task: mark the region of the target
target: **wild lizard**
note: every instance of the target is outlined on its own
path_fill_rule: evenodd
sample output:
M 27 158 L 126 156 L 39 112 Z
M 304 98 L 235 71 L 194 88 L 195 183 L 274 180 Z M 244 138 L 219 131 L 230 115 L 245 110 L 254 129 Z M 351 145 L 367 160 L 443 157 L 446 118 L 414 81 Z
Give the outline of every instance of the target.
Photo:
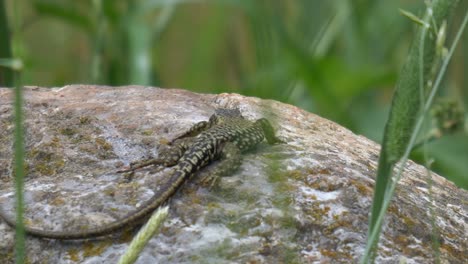
M 50 231 L 26 226 L 25 231 L 27 235 L 51 239 L 70 240 L 96 238 L 108 235 L 115 231 L 134 226 L 142 221 L 157 208 L 168 200 L 183 184 L 192 175 L 204 167 L 217 160 L 219 161 L 212 173 L 212 176 L 218 176 L 231 172 L 240 166 L 241 153 L 255 146 L 266 139 L 269 144 L 273 144 L 283 142 L 275 136 L 274 131 L 269 121 L 263 117 L 253 122 L 245 119 L 238 109 L 216 109 L 215 113 L 210 117 L 209 121 L 203 121 L 196 124 L 187 132 L 173 141 L 170 147 L 160 154 L 158 158 L 143 161 L 131 164 L 130 169 L 118 171 L 132 173 L 136 169 L 152 165 L 175 166 L 169 179 L 162 184 L 155 192 L 153 196 L 136 210 L 131 212 L 121 219 L 110 223 L 103 226 L 81 231 Z M 16 226 L 16 222 L 8 217 L 0 209 L 0 216 L 11 226 Z

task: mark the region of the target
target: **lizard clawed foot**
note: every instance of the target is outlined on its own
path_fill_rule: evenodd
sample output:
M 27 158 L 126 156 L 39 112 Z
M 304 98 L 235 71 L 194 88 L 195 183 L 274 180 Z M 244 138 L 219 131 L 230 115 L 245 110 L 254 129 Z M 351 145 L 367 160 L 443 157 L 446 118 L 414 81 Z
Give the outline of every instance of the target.
M 200 180 L 201 185 L 209 188 L 210 189 L 211 189 L 217 185 L 219 181 L 219 176 L 211 174 L 205 174 L 207 175 L 203 175 Z
M 284 140 L 278 137 L 275 137 L 273 141 L 273 144 L 285 144 L 287 143 L 286 140 Z
M 151 158 L 153 159 L 148 159 L 139 161 L 131 162 L 129 167 L 124 168 L 117 171 L 116 172 L 118 173 L 133 172 L 138 169 L 146 167 L 153 165 L 162 165 L 166 166 L 166 162 L 163 160 L 159 158 Z
M 116 171 L 116 173 L 125 173 L 132 172 L 134 171 L 132 167 L 130 166 L 126 167 L 125 167 Z
M 135 174 L 135 171 L 134 170 L 130 170 L 130 171 L 123 173 L 123 180 L 128 183 L 129 181 L 130 183 L 133 179 Z

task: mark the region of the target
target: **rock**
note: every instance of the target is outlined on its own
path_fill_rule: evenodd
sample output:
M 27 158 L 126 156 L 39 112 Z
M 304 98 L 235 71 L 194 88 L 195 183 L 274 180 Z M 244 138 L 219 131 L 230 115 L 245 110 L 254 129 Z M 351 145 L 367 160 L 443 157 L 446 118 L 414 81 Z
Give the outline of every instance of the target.
M 182 90 L 132 86 L 118 87 L 73 85 L 54 89 L 30 87 L 25 90 L 26 164 L 25 194 L 27 223 L 36 227 L 55 230 L 76 230 L 118 219 L 150 197 L 158 183 L 171 170 L 150 168 L 138 171 L 130 182 L 115 171 L 133 161 L 158 154 L 158 146 L 180 135 L 196 122 L 208 119 L 216 107 L 238 107 L 247 119 L 266 117 L 275 124 L 278 136 L 288 143 L 271 146 L 264 144 L 246 155 L 239 170 L 229 177 L 223 177 L 216 188 L 208 189 L 198 185 L 195 178 L 184 186 L 170 202 L 170 213 L 160 233 L 151 239 L 136 263 L 344 263 L 357 262 L 364 250 L 378 155 L 379 145 L 336 124 L 293 106 L 273 101 L 232 94 L 211 95 L 194 93 Z M 396 263 L 404 259 L 408 263 L 433 263 L 435 258 L 432 235 L 439 233 L 441 263 L 461 263 L 467 259 L 467 193 L 433 172 L 431 186 L 427 169 L 409 161 L 385 219 L 377 263 Z M 136 230 L 121 232 L 100 241 L 67 241 L 27 238 L 27 258 L 30 263 L 116 263 Z M 0 94 L 0 204 L 3 210 L 13 214 L 14 192 L 11 170 L 13 121 L 11 89 L 1 88 Z M 13 263 L 14 231 L 0 219 L 0 259 L 5 263 Z M 438 230 L 433 231 L 432 220 Z

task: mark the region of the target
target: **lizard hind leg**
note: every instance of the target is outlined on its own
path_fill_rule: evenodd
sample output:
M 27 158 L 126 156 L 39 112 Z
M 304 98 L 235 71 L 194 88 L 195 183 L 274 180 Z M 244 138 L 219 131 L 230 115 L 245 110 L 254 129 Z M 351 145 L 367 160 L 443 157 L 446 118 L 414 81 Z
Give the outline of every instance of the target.
M 177 141 L 181 139 L 192 137 L 194 137 L 201 133 L 202 132 L 210 128 L 215 122 L 215 121 L 210 120 L 209 122 L 205 121 L 202 121 L 195 124 L 191 127 L 188 131 L 174 139 L 174 141 L 169 144 L 173 145 L 171 144 L 177 144 Z
M 241 156 L 241 152 L 237 145 L 228 141 L 223 147 L 220 153 L 220 157 L 219 161 L 214 163 L 206 168 L 202 173 L 201 171 L 201 177 L 200 181 L 203 185 L 211 187 L 215 186 L 221 176 L 227 176 L 231 174 L 240 166 L 242 160 Z

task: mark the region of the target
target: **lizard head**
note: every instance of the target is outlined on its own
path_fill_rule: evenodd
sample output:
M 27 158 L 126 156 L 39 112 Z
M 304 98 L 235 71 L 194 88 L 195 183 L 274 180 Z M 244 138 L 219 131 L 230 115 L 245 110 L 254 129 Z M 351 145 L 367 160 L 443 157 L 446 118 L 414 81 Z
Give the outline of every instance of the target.
M 221 123 L 226 121 L 227 120 L 240 119 L 244 119 L 239 109 L 235 108 L 236 109 L 218 108 L 217 108 L 214 113 L 210 118 L 210 123 Z

